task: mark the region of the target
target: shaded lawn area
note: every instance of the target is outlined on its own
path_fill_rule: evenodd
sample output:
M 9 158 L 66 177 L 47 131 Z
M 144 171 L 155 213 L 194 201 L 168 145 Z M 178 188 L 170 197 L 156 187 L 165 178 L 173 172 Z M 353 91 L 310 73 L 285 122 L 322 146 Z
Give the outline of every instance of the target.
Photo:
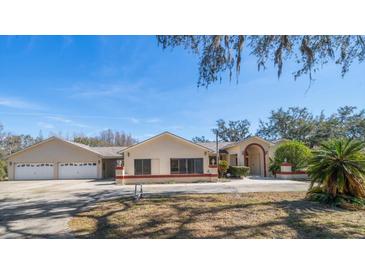
M 137 202 L 127 199 L 123 199 L 98 203 L 95 207 L 77 215 L 69 222 L 70 229 L 75 233 L 76 237 L 87 238 L 365 238 L 365 211 L 350 211 L 332 208 L 318 203 L 305 200 L 305 192 L 273 193 L 216 194 L 165 196 L 149 196 Z

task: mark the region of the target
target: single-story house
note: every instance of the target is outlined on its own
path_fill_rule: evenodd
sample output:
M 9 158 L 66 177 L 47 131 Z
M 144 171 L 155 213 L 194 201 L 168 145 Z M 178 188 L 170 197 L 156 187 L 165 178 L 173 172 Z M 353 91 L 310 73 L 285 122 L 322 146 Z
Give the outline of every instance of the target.
M 132 183 L 175 182 L 211 181 L 217 179 L 217 168 L 209 163 L 209 157 L 216 153 L 213 149 L 203 145 L 195 143 L 181 137 L 168 132 L 164 132 L 137 144 L 127 147 L 121 151 L 124 160 L 122 165 L 117 171 L 116 182 L 124 184 Z
M 216 142 L 195 143 L 169 132 L 164 132 L 139 143 L 126 147 L 93 147 L 73 142 L 67 141 L 57 137 L 50 138 L 13 154 L 8 157 L 8 172 L 9 180 L 62 179 L 92 179 L 115 178 L 118 183 L 126 183 L 178 182 L 211 181 L 217 180 L 216 151 Z M 227 160 L 230 165 L 245 165 L 250 167 L 251 175 L 260 176 L 269 176 L 269 159 L 273 154 L 279 142 L 271 142 L 256 136 L 252 136 L 238 142 L 222 142 L 218 144 L 220 159 Z

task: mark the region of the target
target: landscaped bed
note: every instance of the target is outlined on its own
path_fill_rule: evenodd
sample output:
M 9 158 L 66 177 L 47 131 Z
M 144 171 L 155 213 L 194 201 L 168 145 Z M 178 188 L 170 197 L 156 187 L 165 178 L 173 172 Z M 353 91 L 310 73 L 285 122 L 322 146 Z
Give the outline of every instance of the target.
M 188 195 L 170 196 L 149 196 L 137 202 L 127 199 L 123 199 L 99 203 L 90 210 L 80 213 L 69 222 L 70 229 L 75 233 L 76 237 L 87 238 L 365 238 L 365 211 L 350 211 L 332 208 L 315 202 L 305 201 L 305 192 L 287 192 L 285 193 L 261 193 L 227 194 Z

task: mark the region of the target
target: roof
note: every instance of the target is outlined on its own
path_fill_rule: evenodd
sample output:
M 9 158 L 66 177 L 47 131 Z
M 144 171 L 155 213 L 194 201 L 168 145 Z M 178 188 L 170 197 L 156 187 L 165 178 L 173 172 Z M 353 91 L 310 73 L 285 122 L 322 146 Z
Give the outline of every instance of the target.
M 127 147 L 120 151 L 118 152 L 123 152 L 134 148 L 151 141 L 161 137 L 165 135 L 168 135 L 179 140 L 201 149 L 208 150 L 212 152 L 216 151 L 215 150 L 202 145 L 198 143 L 195 143 L 191 141 L 177 135 L 171 133 L 167 131 L 164 132 L 143 141 L 131 146 Z
M 210 142 L 198 142 L 196 143 L 207 148 L 211 150 L 216 151 L 216 142 L 212 141 Z M 234 142 L 218 142 L 218 146 L 219 150 L 220 150 L 227 146 L 234 144 Z
M 279 139 L 271 141 L 272 143 L 277 144 L 277 143 L 289 141 L 289 139 L 284 138 L 280 138 L 282 139 Z
M 269 144 L 270 145 L 274 145 L 274 143 L 265 139 L 262 138 L 258 136 L 250 136 L 248 137 L 243 139 L 237 142 L 234 142 L 225 146 L 226 147 L 222 147 L 225 148 L 232 147 L 246 141 L 250 139 L 258 139 L 264 142 Z
M 81 148 L 89 151 L 96 154 L 101 157 L 104 158 L 110 158 L 121 157 L 122 155 L 118 153 L 120 151 L 126 147 L 90 147 L 90 146 L 79 143 L 66 140 L 63 139 L 55 136 L 53 136 L 49 138 L 40 142 L 27 147 L 22 150 L 16 152 L 6 157 L 7 159 L 15 155 L 48 142 L 54 140 L 59 140 Z
M 56 137 L 57 138 L 69 143 L 77 146 L 90 151 L 97 154 L 102 157 L 105 158 L 121 157 L 121 154 L 117 153 L 126 147 L 117 146 L 109 147 L 93 147 L 83 144 L 66 140 Z
M 54 136 L 36 144 L 30 146 L 20 151 L 14 153 L 8 156 L 7 159 L 17 154 L 52 140 L 59 140 L 92 152 L 103 158 L 118 158 L 122 157 L 121 152 L 123 152 L 130 149 L 160 137 L 164 135 L 168 135 L 195 146 L 212 152 L 216 152 L 216 142 L 199 142 L 195 143 L 191 141 L 177 135 L 173 134 L 169 132 L 164 132 L 159 134 L 137 144 L 126 147 L 117 146 L 113 147 L 91 147 L 87 145 L 83 144 L 62 139 Z M 219 151 L 239 144 L 252 138 L 256 138 L 273 145 L 286 139 L 280 139 L 276 141 L 271 142 L 257 136 L 250 136 L 238 142 L 218 142 Z
M 284 140 L 282 139 L 271 142 L 262 138 L 258 136 L 250 136 L 248 137 L 236 142 L 218 142 L 218 146 L 219 150 L 223 150 L 226 148 L 232 147 L 237 145 L 240 144 L 240 143 L 254 138 L 259 139 L 270 144 L 276 144 L 274 143 Z M 198 142 L 197 144 L 204 146 L 212 150 L 216 151 L 216 142 L 212 141 L 210 142 Z
M 116 147 L 89 147 L 90 150 L 94 151 L 99 154 L 103 156 L 104 157 L 121 157 L 121 154 L 119 154 L 119 150 L 120 151 L 126 148 L 127 147 L 120 147 L 114 146 Z

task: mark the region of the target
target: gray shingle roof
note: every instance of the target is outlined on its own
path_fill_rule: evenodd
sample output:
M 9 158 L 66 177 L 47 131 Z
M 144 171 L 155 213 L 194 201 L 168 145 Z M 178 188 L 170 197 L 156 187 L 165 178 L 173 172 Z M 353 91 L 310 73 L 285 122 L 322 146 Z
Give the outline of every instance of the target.
M 117 146 L 109 147 L 91 147 L 87 145 L 75 142 L 70 141 L 66 141 L 68 142 L 75 145 L 88 150 L 92 152 L 96 153 L 102 156 L 103 157 L 109 158 L 116 157 L 121 157 L 121 154 L 119 153 L 118 152 L 126 148 L 126 147 Z
M 216 150 L 216 142 L 197 142 L 197 144 L 198 144 L 214 151 Z M 225 147 L 229 145 L 234 144 L 234 142 L 218 142 L 218 147 L 219 149 L 223 149 Z
M 89 147 L 90 149 L 103 156 L 104 157 L 121 157 L 121 154 L 117 153 L 120 151 L 126 148 L 127 147 Z

